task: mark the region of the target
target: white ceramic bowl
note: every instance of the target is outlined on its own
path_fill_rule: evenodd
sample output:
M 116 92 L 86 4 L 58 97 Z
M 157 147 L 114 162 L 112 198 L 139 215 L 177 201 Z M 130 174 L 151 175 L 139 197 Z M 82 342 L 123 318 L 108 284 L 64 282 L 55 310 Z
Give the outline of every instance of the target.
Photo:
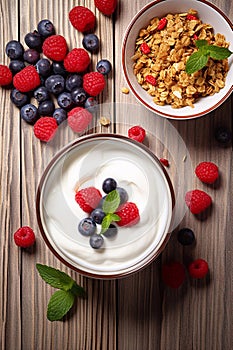
M 191 8 L 198 11 L 198 15 L 202 22 L 211 24 L 216 33 L 220 33 L 226 36 L 226 41 L 230 42 L 229 50 L 233 51 L 233 26 L 231 22 L 223 12 L 213 4 L 204 0 L 157 0 L 146 4 L 134 17 L 128 26 L 123 40 L 122 51 L 122 64 L 124 76 L 129 87 L 134 95 L 140 103 L 152 111 L 163 117 L 175 119 L 190 119 L 200 117 L 209 113 L 218 107 L 229 97 L 233 90 L 233 55 L 230 56 L 229 61 L 230 70 L 227 75 L 225 87 L 212 96 L 204 97 L 200 98 L 195 104 L 195 108 L 186 107 L 175 109 L 169 105 L 159 106 L 154 103 L 151 96 L 139 85 L 133 72 L 133 62 L 131 58 L 134 54 L 136 39 L 141 28 L 145 28 L 153 17 L 157 17 L 161 18 L 169 13 L 173 14 L 186 12 Z
M 170 235 L 169 230 L 172 221 L 174 204 L 174 192 L 169 178 L 165 170 L 152 152 L 145 146 L 122 135 L 97 134 L 79 138 L 60 151 L 52 160 L 46 169 L 39 185 L 37 195 L 37 213 L 38 223 L 44 239 L 51 250 L 60 260 L 73 269 L 87 276 L 105 279 L 116 278 L 128 275 L 145 267 L 157 257 L 164 248 Z M 88 215 L 83 212 L 75 201 L 75 189 L 78 183 L 83 187 L 94 186 L 102 191 L 102 181 L 108 177 L 114 177 L 119 185 L 127 190 L 129 196 L 129 200 L 136 203 L 139 209 L 140 217 L 140 222 L 131 227 L 119 227 L 117 235 L 113 238 L 104 238 L 104 247 L 96 250 L 90 247 L 89 238 L 81 235 L 78 231 L 78 222 Z

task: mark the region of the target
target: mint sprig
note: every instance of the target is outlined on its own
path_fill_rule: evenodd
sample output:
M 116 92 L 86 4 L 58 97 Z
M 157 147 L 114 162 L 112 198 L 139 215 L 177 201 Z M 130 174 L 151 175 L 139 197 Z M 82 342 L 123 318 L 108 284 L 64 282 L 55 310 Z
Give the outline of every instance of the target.
M 198 51 L 194 52 L 188 59 L 186 65 L 186 69 L 185 69 L 188 74 L 191 74 L 205 67 L 210 57 L 213 59 L 218 60 L 222 60 L 227 58 L 233 53 L 227 48 L 222 47 L 215 45 L 210 45 L 207 40 L 196 40 L 195 43 L 198 49 Z
M 107 194 L 107 195 L 103 203 L 103 204 L 102 208 L 105 214 L 106 214 L 102 222 L 101 233 L 100 231 L 101 234 L 105 233 L 108 229 L 112 221 L 118 221 L 121 219 L 120 218 L 115 212 L 118 208 L 120 204 L 120 196 L 118 191 L 116 190 L 114 190 Z
M 86 297 L 86 293 L 84 289 L 80 286 L 69 276 L 65 273 L 50 266 L 44 265 L 37 263 L 36 267 L 42 279 L 47 283 L 53 287 L 61 290 L 55 292 L 51 297 L 48 304 L 47 311 L 47 316 L 48 320 L 53 321 L 60 320 L 70 309 L 74 303 L 75 297 Z

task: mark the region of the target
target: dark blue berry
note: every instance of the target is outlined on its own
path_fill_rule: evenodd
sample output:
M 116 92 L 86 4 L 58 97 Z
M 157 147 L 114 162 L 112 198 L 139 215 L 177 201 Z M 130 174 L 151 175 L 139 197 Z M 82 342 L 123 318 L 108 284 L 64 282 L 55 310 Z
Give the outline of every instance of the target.
M 7 43 L 5 51 L 6 51 L 6 55 L 11 59 L 13 60 L 22 59 L 23 57 L 24 49 L 22 45 L 19 41 L 13 40 L 12 40 Z
M 99 39 L 95 34 L 89 33 L 91 34 L 88 34 L 83 37 L 82 44 L 85 49 L 90 52 L 95 53 L 98 51 L 99 47 Z
M 27 46 L 31 49 L 35 49 L 39 51 L 41 51 L 42 43 L 43 41 L 41 36 L 36 30 L 32 32 L 26 34 L 24 40 Z
M 74 103 L 78 105 L 82 105 L 85 101 L 87 97 L 87 95 L 85 91 L 82 87 L 78 87 L 74 88 L 71 92 L 72 99 Z
M 116 189 L 117 185 L 116 181 L 112 178 L 108 178 L 106 179 L 105 179 L 102 185 L 102 188 L 105 193 L 109 193 L 114 190 Z
M 185 245 L 191 245 L 195 240 L 195 236 L 192 230 L 188 228 L 184 228 L 180 230 L 179 229 L 177 236 L 177 238 L 180 244 Z
M 97 206 L 97 208 L 102 208 L 103 207 L 103 203 L 105 200 L 107 195 L 106 195 L 104 196 L 103 196 Z
M 53 114 L 53 116 L 56 120 L 58 125 L 59 125 L 64 121 L 67 119 L 67 113 L 64 109 L 60 108 L 56 108 Z
M 51 100 L 48 100 L 44 101 L 40 103 L 39 102 L 38 111 L 39 115 L 48 116 L 52 116 L 54 112 L 55 108 L 54 102 Z
M 11 63 L 10 61 L 9 67 L 12 73 L 15 74 L 22 70 L 24 67 L 25 69 L 25 65 L 23 61 L 19 60 L 11 60 Z
M 38 111 L 37 107 L 35 105 L 31 104 L 27 104 L 23 106 L 20 111 L 20 114 L 23 120 L 30 124 L 34 124 L 37 120 L 39 118 Z
M 121 205 L 126 202 L 127 202 L 128 198 L 128 194 L 126 190 L 125 189 L 121 187 L 117 187 L 116 190 L 118 191 L 120 198 L 120 205 Z
M 96 230 L 96 224 L 92 219 L 88 217 L 81 220 L 78 226 L 78 229 L 81 234 L 85 236 L 90 236 L 94 234 Z
M 65 77 L 67 76 L 67 71 L 65 70 L 63 62 L 53 62 L 52 65 L 52 70 L 55 75 L 57 75 L 57 74 L 62 76 Z
M 37 29 L 40 35 L 45 38 L 50 36 L 54 34 L 55 34 L 55 28 L 53 24 L 50 20 L 46 19 L 44 19 L 40 21 L 37 26 Z
M 103 220 L 103 219 L 105 216 L 105 214 L 102 209 L 98 208 L 94 209 L 91 213 L 90 216 L 97 224 L 101 224 Z
M 65 83 L 65 79 L 60 75 L 50 75 L 45 81 L 45 86 L 48 90 L 50 92 L 56 95 L 57 95 L 63 92 L 64 91 Z
M 95 249 L 97 249 L 101 248 L 104 242 L 104 241 L 103 237 L 99 234 L 93 234 L 90 238 L 89 243 L 90 241 L 90 246 Z
M 232 140 L 232 136 L 231 132 L 228 128 L 224 127 L 220 127 L 215 130 L 215 138 L 217 141 L 218 142 L 223 145 L 228 145 Z
M 104 59 L 103 59 L 99 61 L 96 66 L 96 70 L 100 73 L 104 75 L 106 75 L 110 73 L 112 69 L 112 65 L 111 64 L 108 60 Z
M 67 92 L 64 92 L 59 95 L 58 94 L 57 101 L 58 105 L 62 108 L 66 109 L 70 109 L 72 107 L 73 103 L 71 93 Z
M 77 74 L 71 74 L 66 78 L 65 87 L 66 85 L 66 91 L 67 89 L 70 93 L 74 88 L 78 87 L 82 87 L 83 81 L 83 79 L 81 75 Z
M 116 225 L 112 224 L 111 223 L 109 227 L 103 234 L 104 236 L 108 238 L 112 238 L 115 237 L 118 231 L 118 229 Z
M 25 61 L 30 64 L 35 64 L 40 58 L 40 53 L 34 49 L 28 49 L 24 52 L 23 57 L 24 61 Z
M 85 100 L 84 107 L 84 108 L 88 109 L 91 113 L 97 112 L 98 110 L 98 101 L 93 97 L 89 97 Z
M 20 107 L 24 106 L 24 105 L 29 103 L 30 99 L 28 95 L 17 90 L 18 89 L 13 89 L 11 92 L 10 97 L 11 101 L 18 107 Z
M 49 62 L 49 60 L 45 58 L 42 58 L 38 60 L 35 66 L 37 70 L 37 71 L 41 76 L 46 77 L 50 74 L 51 70 L 50 60 Z
M 40 103 L 50 99 L 50 95 L 48 91 L 44 86 L 41 86 L 37 88 L 34 92 L 34 98 Z

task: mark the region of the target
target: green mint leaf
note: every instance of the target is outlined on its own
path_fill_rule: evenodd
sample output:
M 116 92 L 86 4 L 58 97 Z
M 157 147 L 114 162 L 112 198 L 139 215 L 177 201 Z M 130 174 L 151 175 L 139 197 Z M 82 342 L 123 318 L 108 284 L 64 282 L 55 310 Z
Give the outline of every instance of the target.
M 232 53 L 228 48 L 221 47 L 214 45 L 210 45 L 208 46 L 209 54 L 212 59 L 221 60 L 228 58 Z
M 119 207 L 120 201 L 120 196 L 117 190 L 114 190 L 107 194 L 107 195 L 103 203 L 103 210 L 106 214 L 110 213 L 114 213 L 117 209 Z
M 202 48 L 206 46 L 208 46 L 208 41 L 206 40 L 197 40 L 196 39 L 195 44 L 198 48 L 201 48 L 202 46 Z
M 48 320 L 52 321 L 56 321 L 62 319 L 63 316 L 70 310 L 74 303 L 75 297 L 75 295 L 70 291 L 58 290 L 60 291 L 57 291 L 52 295 L 48 304 L 47 311 L 47 316 Z
M 40 275 L 45 282 L 49 284 L 53 287 L 66 291 L 70 290 L 75 282 L 72 278 L 65 273 L 61 271 L 46 265 L 38 264 L 36 264 L 37 269 Z
M 105 233 L 108 229 L 110 225 L 112 222 L 113 221 L 119 221 L 120 219 L 120 218 L 117 214 L 109 213 L 104 217 L 104 218 L 101 225 L 102 226 L 101 229 L 101 234 Z
M 201 50 L 192 54 L 188 59 L 186 65 L 186 69 L 185 69 L 188 74 L 191 74 L 203 68 L 207 64 L 208 60 L 208 55 L 202 53 L 202 50 Z
M 71 291 L 75 296 L 79 297 L 86 298 L 86 291 L 80 286 L 75 282 L 74 281 L 73 287 L 72 285 Z

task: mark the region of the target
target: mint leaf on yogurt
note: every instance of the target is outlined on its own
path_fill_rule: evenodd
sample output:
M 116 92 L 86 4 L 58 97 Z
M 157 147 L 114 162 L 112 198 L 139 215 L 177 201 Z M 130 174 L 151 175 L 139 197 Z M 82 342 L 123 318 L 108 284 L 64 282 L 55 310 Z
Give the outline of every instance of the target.
M 116 190 L 114 190 L 107 194 L 107 195 L 103 203 L 103 210 L 106 214 L 110 213 L 114 213 L 117 209 L 119 207 L 120 201 L 120 196 L 118 191 Z
M 105 233 L 108 229 L 110 225 L 113 221 L 120 221 L 120 217 L 116 214 L 111 213 L 107 213 L 102 222 L 101 229 L 101 234 Z

